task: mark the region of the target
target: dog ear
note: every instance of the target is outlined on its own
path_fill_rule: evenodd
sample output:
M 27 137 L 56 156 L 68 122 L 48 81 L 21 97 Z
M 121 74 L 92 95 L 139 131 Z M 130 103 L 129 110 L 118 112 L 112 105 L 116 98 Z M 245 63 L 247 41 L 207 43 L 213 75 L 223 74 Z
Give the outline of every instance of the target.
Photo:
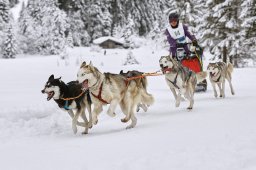
M 171 61 L 171 57 L 172 58 L 170 55 L 166 56 L 166 58 L 170 61 Z
M 92 62 L 90 61 L 89 65 L 92 66 L 93 66 Z
M 52 74 L 49 78 L 48 80 L 53 80 L 54 79 L 54 75 Z
M 85 66 L 86 66 L 86 62 L 84 60 L 80 67 L 81 68 Z

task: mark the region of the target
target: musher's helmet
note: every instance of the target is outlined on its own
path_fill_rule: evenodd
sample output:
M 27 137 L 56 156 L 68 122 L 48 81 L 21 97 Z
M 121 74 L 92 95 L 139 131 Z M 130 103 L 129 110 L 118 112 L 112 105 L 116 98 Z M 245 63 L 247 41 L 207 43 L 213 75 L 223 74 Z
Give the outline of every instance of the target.
M 174 20 L 178 22 L 179 20 L 179 15 L 176 13 L 170 13 L 169 16 L 169 21 L 173 21 Z

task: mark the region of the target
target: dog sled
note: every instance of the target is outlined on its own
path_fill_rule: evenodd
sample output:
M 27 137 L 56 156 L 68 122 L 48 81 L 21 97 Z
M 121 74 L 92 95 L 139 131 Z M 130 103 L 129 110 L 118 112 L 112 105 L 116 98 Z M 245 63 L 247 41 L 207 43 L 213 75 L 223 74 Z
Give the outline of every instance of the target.
M 203 71 L 203 64 L 202 60 L 203 50 L 200 46 L 195 47 L 190 43 L 180 43 L 178 44 L 177 45 L 177 60 L 184 66 L 188 68 L 196 73 Z M 205 80 L 197 84 L 196 88 L 196 92 L 200 92 L 201 91 L 205 92 L 207 89 L 207 83 L 206 78 Z M 190 45 L 190 51 L 191 51 L 190 55 L 186 55 L 186 53 L 183 46 L 187 44 Z

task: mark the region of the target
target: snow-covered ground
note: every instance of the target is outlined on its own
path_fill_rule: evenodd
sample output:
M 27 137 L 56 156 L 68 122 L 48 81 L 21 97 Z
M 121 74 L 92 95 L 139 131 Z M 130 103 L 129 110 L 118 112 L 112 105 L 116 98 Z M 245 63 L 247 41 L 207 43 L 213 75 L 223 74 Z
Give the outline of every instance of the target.
M 121 69 L 125 70 L 134 69 L 146 72 L 153 72 L 159 70 L 158 59 L 166 52 L 158 50 L 153 53 L 152 48 L 146 47 L 132 51 L 136 58 L 141 64 L 129 66 L 122 66 L 128 52 L 127 50 L 107 50 L 105 56 L 103 50 L 99 53 L 91 52 L 89 48 L 76 48 L 69 52 L 69 60 L 64 61 L 55 56 L 20 56 L 12 60 L 0 60 L 0 97 L 0 169 L 7 170 L 54 170 L 58 169 L 67 170 L 121 170 L 170 170 L 256 170 L 256 117 L 255 113 L 256 91 L 252 88 L 256 87 L 256 68 L 234 69 L 233 83 L 236 95 L 232 97 L 228 85 L 226 85 L 226 99 L 214 98 L 212 88 L 209 84 L 207 93 L 195 93 L 195 103 L 193 111 L 188 112 L 186 108 L 189 102 L 184 101 L 179 108 L 175 108 L 174 99 L 166 84 L 163 76 L 153 77 L 148 77 L 149 84 L 148 91 L 155 96 L 155 103 L 146 113 L 142 111 L 137 113 L 138 123 L 134 129 L 126 130 L 126 125 L 119 120 L 124 116 L 118 107 L 115 118 L 110 117 L 104 112 L 100 114 L 98 124 L 91 129 L 88 135 L 73 134 L 71 126 L 71 120 L 67 114 L 59 109 L 53 101 L 46 101 L 46 96 L 40 93 L 50 75 L 61 76 L 63 81 L 67 82 L 76 79 L 76 73 L 82 60 L 91 61 L 102 71 L 118 73 Z M 83 132 L 80 127 L 79 132 Z

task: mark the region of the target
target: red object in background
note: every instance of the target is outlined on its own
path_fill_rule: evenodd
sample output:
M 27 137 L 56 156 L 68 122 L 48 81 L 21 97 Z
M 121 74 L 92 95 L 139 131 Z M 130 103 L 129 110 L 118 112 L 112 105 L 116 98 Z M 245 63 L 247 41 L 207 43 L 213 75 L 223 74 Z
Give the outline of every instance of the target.
M 199 60 L 196 58 L 192 58 L 194 59 L 185 59 L 181 61 L 183 62 L 181 62 L 183 66 L 184 66 L 195 72 L 195 73 L 203 71 L 201 70 L 201 66 Z

